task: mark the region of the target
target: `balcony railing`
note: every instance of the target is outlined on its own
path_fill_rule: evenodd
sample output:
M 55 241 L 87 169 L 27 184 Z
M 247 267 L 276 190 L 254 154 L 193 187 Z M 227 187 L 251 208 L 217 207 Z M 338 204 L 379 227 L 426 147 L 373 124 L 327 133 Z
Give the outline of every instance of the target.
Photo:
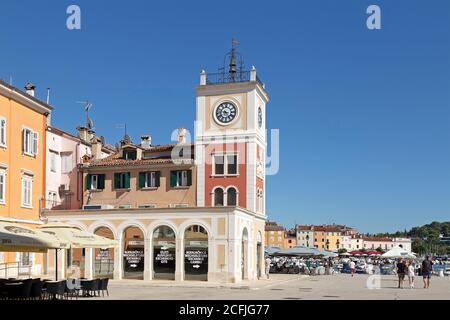
M 235 73 L 224 72 L 220 73 L 210 73 L 206 74 L 206 84 L 210 85 L 215 84 L 238 83 L 243 82 L 247 82 L 251 81 L 251 71 L 238 71 Z M 262 81 L 256 75 L 256 81 L 263 85 Z

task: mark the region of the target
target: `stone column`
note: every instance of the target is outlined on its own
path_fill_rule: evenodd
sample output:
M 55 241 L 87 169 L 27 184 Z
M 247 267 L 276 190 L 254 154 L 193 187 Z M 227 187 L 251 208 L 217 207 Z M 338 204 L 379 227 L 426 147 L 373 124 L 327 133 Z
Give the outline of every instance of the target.
M 89 280 L 93 279 L 94 275 L 94 249 L 90 248 L 85 248 L 85 273 L 84 277 Z
M 151 252 L 150 247 L 151 249 L 151 243 L 150 239 L 145 239 L 144 242 L 144 281 L 149 281 L 152 279 L 151 268 Z
M 123 261 L 122 254 L 123 256 L 122 249 L 122 239 L 119 239 L 119 246 L 115 248 L 114 249 L 114 266 L 113 279 L 116 280 L 121 280 L 123 276 L 122 265 L 122 259 Z
M 58 262 L 58 273 L 57 278 L 58 276 L 58 281 L 65 279 L 66 269 L 66 249 L 59 249 L 61 250 L 57 250 L 58 259 L 57 264 Z
M 176 256 L 175 277 L 175 281 L 183 281 L 184 279 L 184 247 L 183 240 L 179 239 L 176 239 Z

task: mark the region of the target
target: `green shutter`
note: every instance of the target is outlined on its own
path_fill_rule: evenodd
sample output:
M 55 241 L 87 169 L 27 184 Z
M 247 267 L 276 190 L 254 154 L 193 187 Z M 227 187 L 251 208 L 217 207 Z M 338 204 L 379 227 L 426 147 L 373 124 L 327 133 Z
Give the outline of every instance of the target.
M 145 188 L 145 175 L 147 175 L 143 172 L 140 172 L 139 175 L 139 187 L 140 189 Z
M 125 174 L 125 189 L 129 189 L 130 187 L 130 173 L 128 172 L 126 173 Z
M 159 170 L 157 173 L 156 171 L 156 178 L 155 176 L 156 182 L 156 187 L 160 187 L 160 183 L 161 173 Z
M 105 174 L 100 174 L 102 175 L 98 175 L 98 189 L 100 190 L 104 190 L 105 188 Z
M 177 171 L 171 171 L 171 179 L 170 183 L 171 187 L 175 187 L 177 183 L 176 184 L 177 180 Z
M 192 172 L 193 171 L 189 170 L 187 172 L 187 185 L 190 186 L 192 185 Z
M 120 173 L 115 173 L 114 176 L 114 187 L 115 189 L 119 189 L 120 187 Z
M 85 179 L 86 185 L 86 190 L 91 190 L 91 175 L 89 174 L 87 175 L 86 176 L 86 181 Z

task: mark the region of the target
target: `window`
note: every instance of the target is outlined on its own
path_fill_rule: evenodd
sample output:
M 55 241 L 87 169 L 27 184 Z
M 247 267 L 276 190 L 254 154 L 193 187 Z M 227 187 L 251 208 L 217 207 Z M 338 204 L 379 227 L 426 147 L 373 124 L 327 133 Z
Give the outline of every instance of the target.
M 261 189 L 257 189 L 256 207 L 256 211 L 261 213 L 262 212 L 264 211 L 263 198 L 263 191 Z
M 72 154 L 72 152 L 63 152 L 65 153 L 61 153 L 61 169 L 62 173 L 68 174 L 66 173 L 71 173 L 73 169 Z
M 50 151 L 50 171 L 54 173 L 56 173 L 56 161 L 57 153 L 56 153 L 52 151 Z
M 235 188 L 233 187 L 227 189 L 227 206 L 236 206 L 237 204 L 237 192 Z
M 4 118 L 0 118 L 0 146 L 6 146 L 6 119 Z
M 105 186 L 105 175 L 103 174 L 88 174 L 86 178 L 86 190 L 104 190 Z
M 238 173 L 238 165 L 237 167 L 238 162 L 238 158 L 237 154 L 229 154 L 225 155 L 214 155 L 213 158 L 214 163 L 213 167 L 214 169 L 213 175 L 237 175 Z
M 143 172 L 139 173 L 139 188 L 143 189 L 144 188 L 155 188 L 160 186 L 160 172 Z
M 57 205 L 57 196 L 56 192 L 50 191 L 48 195 L 48 200 L 50 207 L 53 207 Z
M 38 151 L 38 133 L 34 132 L 30 129 L 26 128 L 24 128 L 22 132 L 22 147 L 23 153 L 28 155 L 33 156 L 37 155 Z
M 22 252 L 21 254 L 20 252 L 20 266 L 25 267 L 31 266 L 32 264 L 30 253 L 26 252 Z
M 31 208 L 32 206 L 32 177 L 24 175 L 22 178 L 22 206 L 25 207 Z
M 223 206 L 224 204 L 224 192 L 222 188 L 216 188 L 214 191 L 214 206 Z
M 156 208 L 156 205 L 154 204 L 143 204 L 138 206 L 140 207 L 138 208 L 143 209 Z
M 114 176 L 114 185 L 115 189 L 129 189 L 130 187 L 130 173 L 128 172 L 124 172 L 126 173 L 115 173 Z
M 128 160 L 136 160 L 137 158 L 137 152 L 133 150 L 124 150 L 123 153 L 123 159 Z
M 227 174 L 230 175 L 236 175 L 237 173 L 237 155 L 228 155 L 226 156 L 227 162 Z
M 185 170 L 181 171 L 171 171 L 171 187 L 182 187 L 191 186 L 192 184 L 192 171 L 188 170 Z
M 174 208 L 186 208 L 190 206 L 187 204 L 175 204 L 171 206 Z
M 6 200 L 6 175 L 5 171 L 1 170 L 0 171 L 0 204 L 5 204 Z
M 217 175 L 222 175 L 225 173 L 224 168 L 224 156 L 222 155 L 214 155 L 214 174 Z

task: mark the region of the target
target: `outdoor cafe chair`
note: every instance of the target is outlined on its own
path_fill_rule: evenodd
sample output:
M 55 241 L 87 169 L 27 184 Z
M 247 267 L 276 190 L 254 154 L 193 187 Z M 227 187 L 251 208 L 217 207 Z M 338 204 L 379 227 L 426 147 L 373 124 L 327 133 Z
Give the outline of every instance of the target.
M 102 294 L 104 298 L 104 292 L 106 291 L 108 297 L 109 295 L 108 287 L 109 279 L 110 278 L 102 278 L 104 279 L 100 279 L 100 289 L 102 293 Z
M 63 298 L 65 297 L 65 290 L 66 282 L 65 280 L 57 282 L 49 281 L 45 281 L 45 293 L 47 298 L 58 299 L 58 297 Z
M 42 299 L 43 290 L 44 284 L 44 282 L 39 279 L 33 279 L 32 286 L 31 285 L 30 299 Z

